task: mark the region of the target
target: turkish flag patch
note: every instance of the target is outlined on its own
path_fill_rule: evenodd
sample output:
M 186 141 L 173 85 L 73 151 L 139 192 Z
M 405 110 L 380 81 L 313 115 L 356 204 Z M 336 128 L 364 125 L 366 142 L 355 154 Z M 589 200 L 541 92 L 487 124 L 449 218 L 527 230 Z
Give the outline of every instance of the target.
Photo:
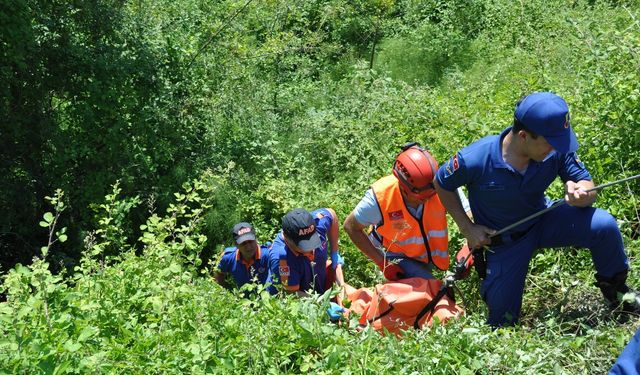
M 389 219 L 393 221 L 396 220 L 401 220 L 404 218 L 403 214 L 404 213 L 400 210 L 396 211 L 393 211 L 388 213 Z
M 446 172 L 445 177 L 449 177 L 449 176 L 453 175 L 456 170 L 459 169 L 460 165 L 457 152 L 454 156 L 449 159 L 445 167 Z
M 458 154 L 457 154 L 453 156 L 452 162 L 453 172 L 455 172 L 459 167 Z
M 289 276 L 290 274 L 290 268 L 287 266 L 280 266 L 279 268 L 279 272 L 281 276 Z

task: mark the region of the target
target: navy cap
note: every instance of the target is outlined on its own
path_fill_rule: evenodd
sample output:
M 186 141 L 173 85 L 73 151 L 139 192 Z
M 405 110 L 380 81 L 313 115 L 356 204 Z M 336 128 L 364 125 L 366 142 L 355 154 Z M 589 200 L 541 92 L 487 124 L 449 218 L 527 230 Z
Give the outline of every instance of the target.
M 256 240 L 255 231 L 251 224 L 244 222 L 242 222 L 235 225 L 232 230 L 234 238 L 236 245 L 238 245 L 246 241 L 251 240 Z
M 316 225 L 312 215 L 309 212 L 302 208 L 297 208 L 290 211 L 282 217 L 282 227 L 284 235 L 304 252 L 308 252 L 320 247 L 321 243 L 320 239 L 316 231 Z
M 514 117 L 528 129 L 544 137 L 553 148 L 560 153 L 565 153 L 577 151 L 579 145 L 570 124 L 570 118 L 568 106 L 564 99 L 557 95 L 549 92 L 535 92 L 525 97 L 517 106 L 515 110 Z

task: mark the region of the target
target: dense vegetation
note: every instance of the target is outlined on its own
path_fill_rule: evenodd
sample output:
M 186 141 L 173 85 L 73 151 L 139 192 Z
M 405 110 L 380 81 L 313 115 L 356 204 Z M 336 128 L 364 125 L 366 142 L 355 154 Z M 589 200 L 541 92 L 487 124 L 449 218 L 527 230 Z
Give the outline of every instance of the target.
M 282 214 L 293 207 L 333 207 L 342 221 L 372 181 L 388 173 L 399 145 L 414 139 L 429 148 L 440 162 L 471 141 L 509 126 L 515 101 L 530 91 L 551 90 L 567 98 L 581 146 L 579 154 L 598 183 L 640 172 L 640 4 L 635 1 L 378 0 L 222 1 L 6 0 L 0 4 L 0 132 L 0 272 L 4 275 L 0 308 L 0 373 L 302 373 L 605 373 L 637 327 L 637 317 L 622 323 L 611 317 L 594 286 L 590 256 L 586 250 L 568 249 L 539 252 L 532 261 L 521 326 L 493 331 L 483 324 L 487 312 L 478 295 L 476 277 L 460 284 L 469 316 L 450 324 L 408 333 L 402 340 L 328 323 L 324 311 L 329 295 L 303 300 L 284 298 L 244 299 L 217 286 L 207 274 L 221 247 L 230 244 L 229 227 L 239 220 L 253 221 L 263 242 L 275 235 Z M 616 186 L 602 192 L 597 203 L 618 217 L 631 262 L 630 283 L 638 288 L 640 244 L 639 183 Z M 341 232 L 347 279 L 354 286 L 371 286 L 382 277 Z M 456 227 L 451 225 L 452 253 L 462 241 Z M 548 194 L 559 197 L 562 187 L 556 183 Z

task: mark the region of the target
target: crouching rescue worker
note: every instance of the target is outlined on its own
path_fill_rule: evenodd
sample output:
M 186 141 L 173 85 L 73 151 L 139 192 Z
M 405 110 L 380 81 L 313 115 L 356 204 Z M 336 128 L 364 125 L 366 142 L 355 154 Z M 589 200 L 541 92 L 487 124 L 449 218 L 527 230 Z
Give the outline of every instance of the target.
M 275 238 L 269 254 L 270 282 L 274 285 L 282 284 L 282 289 L 289 293 L 294 293 L 301 297 L 308 296 L 310 291 L 314 291 L 321 294 L 330 289 L 335 281 L 339 287 L 343 284 L 342 267 L 344 261 L 339 253 L 338 236 L 339 225 L 337 216 L 334 210 L 330 208 L 321 208 L 310 213 L 302 208 L 296 208 L 282 217 L 282 230 Z M 274 293 L 276 289 L 272 287 Z
M 500 134 L 483 138 L 458 152 L 438 170 L 434 185 L 442 202 L 466 238 L 471 249 L 490 246 L 486 254 L 486 276 L 482 283 L 480 292 L 489 309 L 488 323 L 494 327 L 515 324 L 519 319 L 528 265 L 534 250 L 541 248 L 575 246 L 589 248 L 596 271 L 596 283 L 611 306 L 627 311 L 638 311 L 635 303 L 622 303 L 621 296 L 630 290 L 627 285 L 628 260 L 624 250 L 622 237 L 615 219 L 608 212 L 591 206 L 596 198 L 596 191 L 586 192 L 594 186 L 591 176 L 576 154 L 578 143 L 570 125 L 569 109 L 564 99 L 550 92 L 536 92 L 525 97 L 516 105 L 513 124 Z M 558 175 L 565 185 L 565 204 L 498 236 L 493 236 L 497 231 L 548 207 L 553 203 L 545 195 L 545 191 Z M 455 190 L 464 184 L 467 188 L 474 222 L 464 212 Z
M 393 173 L 376 181 L 345 220 L 344 228 L 355 245 L 381 269 L 388 280 L 416 277 L 431 279 L 433 267 L 442 270 L 448 270 L 449 264 L 447 224 L 445 210 L 437 195 L 432 182 L 438 167 L 436 160 L 425 150 L 413 142 L 404 146 L 402 151 L 396 158 L 393 168 Z M 374 226 L 368 236 L 365 229 Z
M 253 283 L 264 284 L 267 280 L 269 271 L 268 264 L 268 249 L 267 245 L 259 246 L 257 242 L 254 229 L 250 223 L 242 222 L 235 225 L 232 230 L 235 246 L 226 248 L 214 273 L 215 280 L 221 285 L 227 288 L 231 286 L 226 281 L 227 275 L 231 275 L 237 287 L 239 288 L 248 283 Z

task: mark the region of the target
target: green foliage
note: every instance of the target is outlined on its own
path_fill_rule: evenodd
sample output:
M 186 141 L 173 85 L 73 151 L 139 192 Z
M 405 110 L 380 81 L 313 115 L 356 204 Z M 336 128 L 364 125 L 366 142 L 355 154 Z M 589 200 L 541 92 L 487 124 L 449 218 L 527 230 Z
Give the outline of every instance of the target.
M 199 231 L 202 212 L 209 207 L 202 194 L 211 192 L 213 187 L 205 184 L 204 179 L 185 184 L 183 193 L 176 193 L 177 202 L 170 205 L 164 218 L 154 214 L 149 217 L 139 241 L 142 246 L 142 258 L 138 258 L 132 250 L 119 255 L 115 267 L 107 266 L 101 259 L 105 248 L 112 243 L 113 233 L 118 233 L 117 221 L 107 220 L 120 208 L 118 202 L 110 200 L 102 207 L 106 210 L 100 218 L 103 230 L 96 232 L 98 241 L 85 250 L 83 260 L 72 278 L 66 280 L 49 272 L 44 256 L 28 267 L 19 266 L 7 274 L 3 287 L 8 302 L 2 305 L 3 336 L 8 339 L 2 344 L 10 349 L 1 360 L 3 369 L 10 371 L 38 371 L 60 373 L 69 371 L 116 371 L 121 365 L 109 363 L 108 357 L 116 361 L 127 353 L 123 349 L 135 342 L 134 347 L 141 350 L 140 355 L 149 347 L 148 339 L 163 336 L 163 315 L 168 314 L 191 292 L 199 260 L 198 254 L 207 239 Z M 149 327 L 140 332 L 138 322 Z M 176 283 L 180 285 L 178 290 L 172 290 Z M 52 224 L 49 232 L 55 232 Z
M 45 199 L 51 203 L 55 211 L 55 215 L 50 212 L 46 212 L 43 216 L 43 220 L 39 224 L 41 227 L 48 228 L 49 236 L 47 246 L 43 246 L 41 249 L 43 258 L 46 258 L 51 247 L 51 246 L 57 242 L 63 243 L 67 241 L 66 227 L 61 228 L 60 230 L 56 230 L 56 226 L 61 214 L 66 209 L 63 199 L 63 194 L 62 190 L 58 189 L 53 197 L 45 197 Z
M 7 274 L 2 285 L 8 301 L 0 304 L 0 370 L 7 372 L 52 373 L 100 372 L 227 373 L 396 373 L 529 373 L 533 369 L 539 373 L 600 373 L 607 369 L 632 332 L 604 319 L 595 329 L 586 317 L 571 317 L 550 307 L 546 315 L 539 316 L 528 326 L 493 331 L 483 323 L 484 313 L 471 305 L 466 306 L 471 315 L 445 325 L 438 325 L 419 331 L 408 331 L 400 340 L 394 336 L 383 336 L 369 329 L 357 333 L 355 315 L 341 327 L 329 323 L 324 313 L 331 293 L 304 299 L 291 297 L 275 298 L 260 289 L 256 299 L 241 298 L 241 292 L 229 293 L 210 278 L 199 276 L 197 253 L 203 249 L 205 238 L 201 233 L 203 213 L 209 205 L 207 197 L 221 191 L 220 176 L 209 174 L 184 186 L 164 215 L 150 214 L 137 243 L 141 246 L 140 256 L 131 250 L 111 258 L 116 262 L 100 262 L 102 244 L 109 241 L 107 233 L 116 233 L 115 221 L 104 221 L 118 209 L 118 201 L 108 199 L 99 217 L 105 230 L 97 235 L 96 242 L 84 251 L 83 260 L 72 277 L 53 276 L 45 259 L 38 259 L 27 267 L 19 265 Z M 546 271 L 548 265 L 533 274 L 537 293 L 549 293 L 557 287 L 548 283 L 557 271 L 564 276 L 572 269 Z M 528 294 L 525 299 L 536 301 L 542 297 Z M 538 266 L 544 259 L 537 256 L 534 261 Z M 577 293 L 568 300 L 580 298 Z M 546 284 L 550 290 L 539 289 Z
M 413 2 L 409 1 L 402 10 L 406 22 L 397 34 L 387 39 L 381 44 L 379 53 L 376 57 L 375 69 L 385 71 L 393 79 L 399 79 L 411 84 L 433 85 L 437 84 L 446 72 L 455 69 L 466 69 L 474 63 L 475 56 L 469 49 L 474 37 L 480 30 L 483 18 L 482 14 L 483 2 L 477 1 L 444 2 L 436 1 Z
M 10 0 L 0 6 L 0 137 L 0 263 L 5 274 L 2 292 L 7 301 L 0 304 L 0 372 L 53 373 L 77 372 L 244 373 L 578 373 L 605 373 L 636 325 L 612 322 L 591 284 L 593 270 L 588 252 L 571 249 L 538 253 L 532 261 L 521 326 L 492 332 L 482 323 L 485 313 L 475 276 L 460 285 L 469 316 L 445 326 L 409 333 L 401 340 L 366 331 L 328 325 L 323 314 L 327 295 L 309 299 L 269 298 L 246 300 L 215 285 L 204 268 L 231 239 L 229 228 L 242 219 L 255 224 L 261 244 L 274 238 L 282 215 L 292 207 L 332 207 L 342 222 L 372 182 L 391 172 L 391 164 L 401 144 L 414 140 L 429 148 L 441 164 L 469 142 L 510 126 L 514 102 L 534 90 L 552 90 L 567 98 L 581 146 L 580 157 L 599 184 L 640 172 L 638 2 L 536 0 L 523 2 L 475 0 L 455 1 L 376 0 L 282 1 L 66 1 Z M 618 217 L 633 265 L 639 251 L 638 182 L 601 191 L 597 204 Z M 371 286 L 382 280 L 381 273 L 340 231 L 347 281 L 356 286 Z M 452 254 L 462 242 L 456 226 L 450 225 Z M 548 195 L 561 197 L 563 187 L 555 182 Z M 632 265 L 630 281 L 634 285 L 638 271 Z
M 121 191 L 118 181 L 113 186 L 112 193 L 105 197 L 105 203 L 95 206 L 94 210 L 98 212 L 98 227 L 92 235 L 99 237 L 101 242 L 92 246 L 94 252 L 99 252 L 102 256 L 115 255 L 130 250 L 129 239 L 131 235 L 127 229 L 131 227 L 125 219 L 130 210 L 139 204 L 140 200 L 138 196 L 131 198 L 118 198 Z

